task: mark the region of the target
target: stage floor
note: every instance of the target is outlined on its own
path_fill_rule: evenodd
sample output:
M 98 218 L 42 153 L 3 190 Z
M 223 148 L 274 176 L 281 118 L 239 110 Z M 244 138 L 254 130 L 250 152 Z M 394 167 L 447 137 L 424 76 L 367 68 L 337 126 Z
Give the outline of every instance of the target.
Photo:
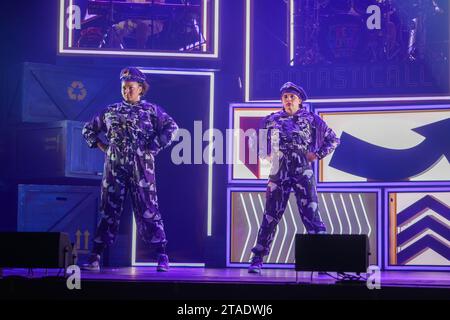
M 244 299 L 248 298 L 263 299 L 332 298 L 342 299 L 351 298 L 370 299 L 435 298 L 450 299 L 450 272 L 381 271 L 381 290 L 368 290 L 365 281 L 358 283 L 338 283 L 330 276 L 314 273 L 311 279 L 311 272 L 300 272 L 296 275 L 295 270 L 277 269 L 263 269 L 262 274 L 248 274 L 246 269 L 230 268 L 221 269 L 172 267 L 168 273 L 156 272 L 155 267 L 127 267 L 123 268 L 104 268 L 99 272 L 81 271 L 81 284 L 85 295 L 75 297 L 82 298 L 90 298 L 101 297 L 120 298 L 144 297 L 152 299 Z M 33 278 L 27 278 L 29 272 L 25 269 L 4 269 L 2 283 L 14 281 L 26 289 L 35 286 L 43 286 L 65 281 L 56 278 L 58 270 L 48 270 L 48 275 L 44 269 L 33 269 Z M 137 292 L 145 292 L 144 296 L 140 296 Z M 5 284 L 2 289 L 8 288 Z
M 278 269 L 263 269 L 261 274 L 249 274 L 246 269 L 232 268 L 217 269 L 207 268 L 194 268 L 172 267 L 169 272 L 156 272 L 155 267 L 126 267 L 122 268 L 104 268 L 99 272 L 85 271 L 81 271 L 81 279 L 87 281 L 110 281 L 171 282 L 222 283 L 242 283 L 275 284 L 294 284 L 297 282 L 303 284 L 334 284 L 336 280 L 327 275 L 320 275 L 316 272 L 311 276 L 311 272 L 300 272 L 296 273 L 294 270 Z M 434 287 L 445 287 L 450 289 L 450 272 L 383 271 L 381 273 L 381 286 Z M 3 273 L 3 277 L 14 276 L 27 276 L 28 272 L 26 269 L 5 269 Z M 40 278 L 46 275 L 44 269 L 33 269 L 33 278 Z M 58 270 L 48 270 L 48 276 L 57 276 Z M 336 272 L 330 274 L 337 277 Z

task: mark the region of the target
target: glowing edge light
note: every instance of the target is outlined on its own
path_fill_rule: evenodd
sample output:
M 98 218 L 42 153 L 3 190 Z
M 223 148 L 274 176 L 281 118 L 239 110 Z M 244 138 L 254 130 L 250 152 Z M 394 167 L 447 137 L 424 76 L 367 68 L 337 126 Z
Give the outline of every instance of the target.
M 406 97 L 378 97 L 364 98 L 360 97 L 350 98 L 341 98 L 319 99 L 311 99 L 305 100 L 305 102 L 312 103 L 342 103 L 365 102 L 408 102 L 413 101 L 411 102 L 424 101 L 445 101 L 450 100 L 450 96 L 420 96 L 416 97 L 412 96 Z M 248 100 L 245 102 L 264 103 L 279 103 L 281 100 Z
M 203 10 L 202 35 L 204 38 L 206 42 L 208 41 L 207 26 L 208 21 L 207 17 L 208 7 L 208 0 L 203 0 Z M 202 50 L 205 51 L 207 50 L 207 44 L 208 43 L 206 43 L 202 45 Z M 201 39 L 200 40 L 201 42 Z
M 72 40 L 73 34 L 73 0 L 70 0 L 69 3 L 69 22 L 72 28 L 68 28 L 68 41 L 69 47 L 72 47 L 73 45 L 73 38 Z
M 443 104 L 437 105 L 429 104 L 431 105 L 411 105 L 401 106 L 389 105 L 370 107 L 371 106 L 353 107 L 317 107 L 313 112 L 321 118 L 321 114 L 332 113 L 370 113 L 384 111 L 387 113 L 394 112 L 400 112 L 421 111 L 425 112 L 444 111 L 448 109 L 448 105 Z M 448 186 L 449 182 L 445 180 L 423 181 L 395 182 L 365 182 L 361 181 L 357 182 L 345 181 L 335 182 L 325 182 L 320 180 L 319 173 L 323 170 L 319 168 L 321 162 L 317 161 L 314 163 L 317 185 L 319 187 L 366 187 L 379 187 L 410 186 L 422 187 L 425 186 Z
M 250 52 L 251 30 L 251 1 L 253 0 L 246 0 L 245 19 L 245 102 L 249 102 L 250 100 Z
M 58 42 L 59 52 L 62 52 L 64 49 L 63 42 L 64 44 L 64 18 L 65 14 L 64 7 L 64 0 L 60 0 L 60 4 L 59 13 L 60 13 L 59 18 L 59 33 Z
M 124 56 L 143 56 L 148 57 L 152 56 L 157 57 L 181 57 L 204 58 L 218 58 L 219 46 L 219 12 L 220 0 L 215 0 L 214 9 L 214 50 L 212 54 L 197 53 L 199 54 L 191 53 L 178 53 L 156 52 L 134 51 L 127 51 L 127 52 L 111 50 L 100 51 L 96 50 L 86 50 L 64 49 L 64 18 L 65 14 L 64 5 L 65 0 L 60 0 L 59 19 L 59 37 L 58 54 L 65 54 L 88 55 L 101 55 Z M 207 21 L 206 15 L 204 15 L 203 24 L 204 26 Z
M 366 102 L 413 101 L 439 101 L 450 100 L 450 96 L 428 96 L 410 97 L 375 97 L 369 98 L 357 97 L 353 98 L 309 99 L 305 102 L 314 103 L 335 103 Z M 252 0 L 246 0 L 245 19 L 245 62 L 245 102 L 263 102 L 272 103 L 281 102 L 278 100 L 250 100 L 250 81 L 251 83 L 250 69 L 251 59 L 250 54 L 251 32 L 251 21 L 252 17 L 251 10 L 252 10 L 251 3 Z M 293 31 L 291 30 L 290 38 L 292 42 L 289 44 L 290 50 L 290 54 L 292 57 L 294 48 L 293 39 L 294 41 Z M 290 18 L 290 21 L 293 21 L 294 15 L 291 9 L 289 14 Z M 294 6 L 293 1 L 295 0 L 290 0 L 290 7 L 292 10 Z M 293 29 L 293 23 L 290 22 L 291 29 Z
M 391 270 L 402 271 L 450 271 L 450 266 L 446 266 L 414 265 L 413 266 L 407 265 L 389 265 L 389 246 L 390 242 L 389 235 L 389 221 L 390 223 L 389 214 L 389 193 L 422 193 L 445 192 L 449 192 L 450 188 L 448 187 L 434 188 L 422 188 L 418 187 L 414 188 L 386 188 L 384 191 L 384 248 L 384 270 L 393 271 Z
M 234 139 L 231 135 L 230 140 L 231 141 L 230 146 L 231 151 L 227 153 L 229 157 L 228 160 L 228 184 L 267 184 L 267 178 L 255 179 L 245 179 L 233 178 L 233 159 L 235 155 L 235 151 Z M 254 107 L 260 109 L 280 109 L 282 106 L 280 101 L 278 104 L 257 104 L 235 103 L 231 103 L 229 106 L 229 129 L 236 129 L 234 126 L 234 115 L 235 109 L 244 108 L 252 108 Z
M 289 20 L 290 36 L 290 54 L 289 59 L 291 67 L 292 66 L 294 66 L 294 57 L 295 59 L 294 52 L 294 42 L 295 44 L 294 37 L 294 0 L 290 0 Z
M 355 188 L 325 188 L 317 187 L 317 191 L 320 193 L 356 193 L 363 194 L 372 193 L 376 194 L 376 216 L 375 220 L 376 226 L 376 240 L 377 246 L 376 250 L 377 258 L 377 266 L 382 268 L 383 258 L 382 238 L 383 233 L 382 214 L 382 193 L 381 188 L 369 188 L 365 189 Z M 236 192 L 264 192 L 266 188 L 257 186 L 255 187 L 227 187 L 227 219 L 226 242 L 226 266 L 236 268 L 246 268 L 251 264 L 247 263 L 241 263 L 231 262 L 231 193 Z M 290 269 L 294 267 L 294 264 L 278 263 L 280 264 L 268 263 L 264 265 L 269 269 Z M 449 270 L 448 266 L 440 269 L 433 268 L 433 270 Z M 386 230 L 387 225 L 385 220 L 384 230 Z M 388 245 L 386 241 L 384 246 Z
M 209 114 L 210 112 L 209 121 L 209 141 L 212 142 L 214 123 L 214 100 L 215 76 L 214 72 L 200 71 L 160 70 L 156 69 L 147 69 L 141 68 L 142 73 L 155 74 L 186 75 L 210 76 L 210 99 Z M 213 177 L 212 148 L 209 148 L 208 161 L 208 192 L 207 209 L 207 236 L 212 236 L 212 187 Z M 146 263 L 136 262 L 136 238 L 137 228 L 133 214 L 132 223 L 132 257 L 131 262 L 132 266 L 155 266 L 155 263 Z M 205 263 L 170 263 L 174 266 L 195 267 L 204 267 Z

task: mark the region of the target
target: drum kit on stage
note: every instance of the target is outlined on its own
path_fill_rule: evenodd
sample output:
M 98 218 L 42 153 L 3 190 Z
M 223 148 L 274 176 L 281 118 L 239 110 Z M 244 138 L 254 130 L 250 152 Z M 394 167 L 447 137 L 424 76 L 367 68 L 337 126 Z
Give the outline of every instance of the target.
M 344 63 L 353 62 L 360 63 L 400 61 L 414 61 L 427 58 L 427 53 L 430 49 L 431 41 L 428 40 L 432 31 L 426 24 L 437 15 L 441 16 L 444 12 L 435 0 L 298 0 L 296 8 L 294 29 L 298 40 L 295 45 L 295 53 L 294 62 L 303 65 L 319 63 Z M 376 5 L 379 9 L 380 28 L 368 28 L 367 23 L 368 19 L 373 13 L 368 7 Z M 442 52 L 441 59 L 447 59 L 448 52 Z

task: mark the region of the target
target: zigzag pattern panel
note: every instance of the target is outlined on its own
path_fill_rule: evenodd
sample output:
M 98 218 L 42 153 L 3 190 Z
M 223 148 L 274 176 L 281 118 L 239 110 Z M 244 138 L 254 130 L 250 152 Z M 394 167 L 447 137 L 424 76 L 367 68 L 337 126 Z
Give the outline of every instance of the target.
M 320 214 L 330 234 L 365 234 L 369 236 L 371 252 L 370 264 L 377 264 L 377 193 L 373 192 L 359 193 L 319 192 L 319 204 Z M 265 205 L 265 191 L 231 191 L 230 202 L 229 259 L 230 264 L 248 263 L 251 257 L 251 248 L 255 245 L 259 227 L 261 223 Z M 298 233 L 306 233 L 297 206 L 294 194 L 292 192 L 284 215 L 278 226 L 270 253 L 265 259 L 265 263 L 278 264 L 289 264 L 294 263 L 294 254 L 295 248 L 294 235 Z
M 389 265 L 409 266 L 419 265 L 422 266 L 450 266 L 450 192 L 419 193 L 406 192 L 402 193 L 389 193 L 390 246 Z

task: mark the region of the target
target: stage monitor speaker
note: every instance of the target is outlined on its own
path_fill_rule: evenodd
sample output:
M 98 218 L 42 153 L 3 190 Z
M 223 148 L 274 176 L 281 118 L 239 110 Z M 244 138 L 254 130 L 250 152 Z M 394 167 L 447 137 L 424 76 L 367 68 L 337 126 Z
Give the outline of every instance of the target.
M 369 240 L 367 235 L 337 235 L 315 234 L 313 235 L 297 234 L 295 240 L 295 271 L 302 271 L 337 272 L 348 272 L 363 273 L 367 272 L 370 252 L 369 245 Z
M 65 268 L 73 263 L 72 247 L 68 233 L 42 232 L 0 232 L 0 267 L 5 268 Z

